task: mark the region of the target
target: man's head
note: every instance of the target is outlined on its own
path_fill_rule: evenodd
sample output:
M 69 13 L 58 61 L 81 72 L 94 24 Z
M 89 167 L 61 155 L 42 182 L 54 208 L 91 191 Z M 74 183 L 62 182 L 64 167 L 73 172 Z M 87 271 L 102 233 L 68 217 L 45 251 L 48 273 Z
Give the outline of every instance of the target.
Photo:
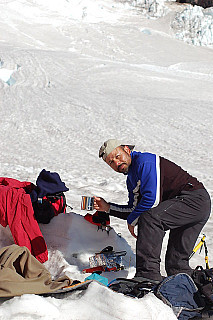
M 122 143 L 118 140 L 114 139 L 110 139 L 106 141 L 105 141 L 103 145 L 101 147 L 99 151 L 99 157 L 102 157 L 105 162 L 114 170 L 121 173 L 126 174 L 128 173 L 128 170 L 131 163 L 131 150 L 133 150 L 134 146 L 135 145 L 127 145 Z

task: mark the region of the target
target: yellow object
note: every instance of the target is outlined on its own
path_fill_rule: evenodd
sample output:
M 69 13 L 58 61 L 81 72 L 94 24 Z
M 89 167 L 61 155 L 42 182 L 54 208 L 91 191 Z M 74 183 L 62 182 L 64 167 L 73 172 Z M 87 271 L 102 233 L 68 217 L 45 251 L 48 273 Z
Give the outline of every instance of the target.
M 193 250 L 194 254 L 199 248 L 201 248 L 205 241 L 206 236 L 204 235 L 201 240 L 198 244 Z
M 189 257 L 190 260 L 192 256 L 196 253 L 198 249 L 201 249 L 204 244 L 205 250 L 205 260 L 206 268 L 208 269 L 210 268 L 209 265 L 208 253 L 207 246 L 205 240 L 206 236 L 204 234 L 203 236 L 199 243 L 195 247 L 192 252 L 190 256 Z

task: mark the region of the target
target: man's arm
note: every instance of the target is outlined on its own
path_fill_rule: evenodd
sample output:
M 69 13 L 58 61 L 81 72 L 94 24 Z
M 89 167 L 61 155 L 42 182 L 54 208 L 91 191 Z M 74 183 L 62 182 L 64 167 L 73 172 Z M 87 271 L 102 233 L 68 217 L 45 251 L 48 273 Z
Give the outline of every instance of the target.
M 94 209 L 98 211 L 104 211 L 108 213 L 109 213 L 110 216 L 114 216 L 121 219 L 126 220 L 127 220 L 128 215 L 131 213 L 134 208 L 129 205 L 119 205 L 114 203 L 108 202 L 106 202 L 103 198 L 99 197 L 94 197 Z

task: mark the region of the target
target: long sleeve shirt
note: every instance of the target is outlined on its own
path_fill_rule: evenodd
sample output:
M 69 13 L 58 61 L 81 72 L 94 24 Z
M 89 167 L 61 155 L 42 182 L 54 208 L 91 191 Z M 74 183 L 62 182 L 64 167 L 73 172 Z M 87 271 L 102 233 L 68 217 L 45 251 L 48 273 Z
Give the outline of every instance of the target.
M 129 169 L 126 182 L 128 191 L 129 200 L 127 205 L 119 205 L 114 203 L 110 203 L 110 207 L 109 214 L 122 219 L 126 219 L 129 224 L 136 226 L 139 216 L 143 213 L 156 206 L 161 202 L 179 195 L 182 190 L 194 190 L 204 188 L 203 184 L 193 177 L 179 166 L 172 162 L 164 158 L 151 153 L 144 153 L 133 151 L 131 155 L 132 160 Z

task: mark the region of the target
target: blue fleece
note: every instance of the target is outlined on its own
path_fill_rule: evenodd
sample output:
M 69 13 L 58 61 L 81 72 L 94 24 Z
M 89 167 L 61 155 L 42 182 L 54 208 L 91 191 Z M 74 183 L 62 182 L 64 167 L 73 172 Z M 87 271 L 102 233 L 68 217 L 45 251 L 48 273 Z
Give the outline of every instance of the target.
M 128 215 L 127 222 L 130 224 L 134 225 L 136 224 L 141 213 L 145 212 L 151 208 L 159 204 L 160 182 L 160 176 L 159 157 L 154 154 L 148 153 L 143 153 L 135 151 L 131 153 L 132 162 L 129 168 L 127 179 L 127 188 L 129 192 L 129 198 L 128 205 L 123 205 L 111 204 L 111 207 L 113 210 L 125 212 L 129 211 L 131 213 Z

